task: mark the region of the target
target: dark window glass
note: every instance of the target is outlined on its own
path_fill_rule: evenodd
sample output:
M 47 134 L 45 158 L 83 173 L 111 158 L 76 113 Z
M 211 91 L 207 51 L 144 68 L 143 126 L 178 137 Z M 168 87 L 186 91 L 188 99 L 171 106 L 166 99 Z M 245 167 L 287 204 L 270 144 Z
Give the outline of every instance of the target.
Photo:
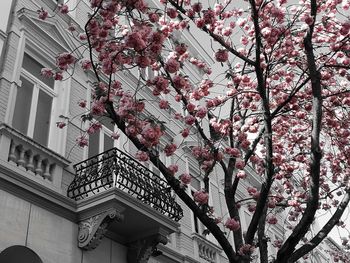
M 48 94 L 41 90 L 40 89 L 39 93 L 35 123 L 34 130 L 33 139 L 43 145 L 47 146 L 50 124 L 50 119 L 52 103 L 52 97 L 48 95 Z
M 89 158 L 94 156 L 98 154 L 99 154 L 99 132 L 92 133 L 94 134 L 89 135 L 88 156 Z
M 45 67 L 30 56 L 29 55 L 25 53 L 24 56 L 23 60 L 22 67 L 29 72 L 34 76 L 53 89 L 54 87 L 54 79 L 52 78 L 47 78 L 42 76 L 41 73 L 41 69 Z
M 17 129 L 24 134 L 28 133 L 27 132 L 30 112 L 31 107 L 31 103 L 33 91 L 33 84 L 24 78 L 22 77 L 19 79 L 23 82 L 22 83 L 21 87 L 18 87 L 16 100 L 13 119 L 13 124 L 12 122 L 13 127 Z

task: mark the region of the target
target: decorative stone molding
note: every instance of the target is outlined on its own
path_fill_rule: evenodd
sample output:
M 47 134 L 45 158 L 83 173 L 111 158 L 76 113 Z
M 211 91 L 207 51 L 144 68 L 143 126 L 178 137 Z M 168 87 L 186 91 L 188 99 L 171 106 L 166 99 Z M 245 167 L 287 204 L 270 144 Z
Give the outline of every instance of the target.
M 116 208 L 111 208 L 111 209 L 96 215 L 84 220 L 79 223 L 78 242 L 79 247 L 85 250 L 91 250 L 97 247 L 100 243 L 102 239 L 107 231 L 108 227 L 114 220 L 119 222 L 123 220 L 123 216 Z
M 160 243 L 165 245 L 167 242 L 167 238 L 165 235 L 159 234 L 155 234 L 144 238 L 143 238 L 129 244 L 128 248 L 127 257 L 127 262 L 130 263 L 147 263 L 152 253 L 157 251 L 157 245 Z
M 36 178 L 39 182 L 44 181 L 49 184 L 53 185 L 60 190 L 63 170 L 69 165 L 70 161 L 53 151 L 44 146 L 41 145 L 30 138 L 4 123 L 0 123 L 0 159 L 8 162 L 16 166 L 20 169 L 25 171 L 29 177 Z
M 195 248 L 197 252 L 198 250 L 198 257 L 203 259 L 208 262 L 213 263 L 217 262 L 217 255 L 221 254 L 222 249 L 213 243 L 207 240 L 203 237 L 193 232 L 192 237 L 195 242 Z

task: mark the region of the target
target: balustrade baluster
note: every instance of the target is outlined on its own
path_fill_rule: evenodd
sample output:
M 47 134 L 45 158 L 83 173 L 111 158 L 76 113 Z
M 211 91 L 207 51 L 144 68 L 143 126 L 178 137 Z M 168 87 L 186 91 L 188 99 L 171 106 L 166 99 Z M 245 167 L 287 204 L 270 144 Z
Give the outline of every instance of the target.
M 15 144 L 14 140 L 11 140 L 11 144 L 9 152 L 8 160 L 16 163 L 16 156 L 15 152 L 16 148 L 16 144 Z
M 27 153 L 28 157 L 28 162 L 26 166 L 26 169 L 29 171 L 34 172 L 34 155 L 32 151 L 28 151 Z
M 44 165 L 45 169 L 43 174 L 43 178 L 46 179 L 51 180 L 50 167 L 49 161 L 47 160 L 45 160 Z
M 42 158 L 39 154 L 37 157 L 37 161 L 35 170 L 35 174 L 42 175 L 43 170 L 42 169 Z
M 20 145 L 17 147 L 19 151 L 19 158 L 17 164 L 19 166 L 20 166 L 24 167 L 25 161 L 24 157 L 25 155 L 25 150 L 23 146 L 21 145 Z

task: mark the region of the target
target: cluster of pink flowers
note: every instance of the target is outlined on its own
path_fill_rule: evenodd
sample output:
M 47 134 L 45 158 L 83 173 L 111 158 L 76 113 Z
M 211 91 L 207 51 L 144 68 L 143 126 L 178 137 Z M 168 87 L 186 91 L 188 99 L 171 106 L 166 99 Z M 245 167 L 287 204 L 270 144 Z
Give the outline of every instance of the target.
M 56 60 L 56 63 L 59 69 L 63 70 L 67 70 L 70 65 L 75 64 L 73 63 L 77 60 L 76 59 L 73 55 L 73 54 L 65 52 L 66 53 L 63 53 L 59 54 Z
M 39 10 L 37 10 L 39 19 L 43 20 L 47 20 L 46 19 L 48 16 L 48 12 L 42 8 Z
M 142 128 L 140 139 L 140 140 L 146 147 L 150 147 L 158 145 L 159 143 L 160 138 L 163 134 L 164 133 L 159 125 L 154 124 L 150 123 L 146 123 Z
M 238 252 L 238 254 L 243 255 L 250 255 L 254 252 L 255 248 L 255 246 L 249 244 L 245 244 L 241 246 Z
M 225 62 L 227 61 L 229 56 L 228 51 L 224 49 L 222 49 L 218 50 L 215 54 L 215 57 L 216 61 L 221 62 Z
M 243 170 L 246 164 L 245 164 L 244 160 L 238 159 L 236 161 L 235 167 L 240 170 Z
M 69 8 L 68 5 L 64 4 L 59 4 L 58 6 L 58 10 L 61 12 L 59 13 L 66 14 L 69 12 Z
M 158 76 L 151 80 L 148 80 L 147 84 L 154 87 L 153 94 L 153 95 L 158 96 L 162 93 L 165 94 L 169 93 L 170 91 L 168 87 L 169 87 L 169 81 L 165 78 L 162 76 Z
M 41 75 L 44 77 L 49 78 L 53 76 L 53 72 L 52 69 L 48 68 L 42 68 L 41 71 Z
M 94 122 L 92 122 L 86 132 L 89 134 L 92 134 L 102 129 L 102 124 L 100 122 L 96 121 Z
M 225 148 L 225 152 L 231 156 L 236 158 L 240 157 L 241 154 L 239 149 L 238 148 L 234 148 L 229 147 Z
M 190 132 L 191 131 L 187 128 L 183 129 L 185 130 L 182 130 L 181 134 L 183 138 L 184 137 L 185 138 L 189 136 Z
M 166 156 L 172 156 L 175 152 L 177 148 L 177 145 L 173 143 L 169 144 L 167 144 L 164 149 L 164 152 Z
M 56 122 L 56 126 L 61 129 L 65 127 L 67 124 L 65 122 L 59 121 L 61 122 Z
M 168 168 L 169 170 L 174 176 L 176 172 L 178 172 L 179 167 L 177 166 L 179 165 L 173 164 L 169 165 Z
M 209 199 L 209 197 L 208 193 L 203 190 L 199 190 L 201 191 L 198 191 L 193 194 L 194 200 L 196 202 L 200 204 L 201 205 L 207 204 Z
M 238 221 L 237 221 L 233 218 L 228 218 L 224 225 L 224 226 L 232 231 L 236 231 L 240 229 L 240 225 Z
M 249 195 L 251 195 L 254 199 L 258 199 L 260 195 L 260 193 L 256 188 L 252 187 L 248 187 L 247 190 Z
M 276 239 L 276 241 L 275 239 L 272 245 L 277 248 L 280 248 L 282 246 L 283 242 L 284 241 L 280 239 Z
M 272 215 L 268 217 L 266 221 L 267 221 L 268 224 L 273 224 L 273 225 L 277 224 L 278 220 L 276 216 Z
M 85 59 L 81 61 L 81 66 L 85 72 L 86 71 L 87 71 L 91 69 L 92 68 L 92 64 L 90 60 L 89 59 Z
M 180 68 L 180 64 L 175 58 L 171 58 L 166 61 L 164 69 L 168 72 L 171 73 L 176 73 Z
M 137 151 L 136 156 L 135 156 L 137 160 L 142 161 L 140 162 L 145 162 L 149 160 L 149 156 L 147 152 L 141 151 Z
M 78 146 L 83 147 L 88 146 L 88 141 L 87 137 L 82 135 L 83 136 L 79 136 L 76 140 L 76 141 L 78 145 Z
M 191 179 L 192 179 L 191 175 L 187 174 L 189 173 L 184 173 L 182 174 L 181 174 L 179 178 L 182 184 L 187 185 L 191 183 Z

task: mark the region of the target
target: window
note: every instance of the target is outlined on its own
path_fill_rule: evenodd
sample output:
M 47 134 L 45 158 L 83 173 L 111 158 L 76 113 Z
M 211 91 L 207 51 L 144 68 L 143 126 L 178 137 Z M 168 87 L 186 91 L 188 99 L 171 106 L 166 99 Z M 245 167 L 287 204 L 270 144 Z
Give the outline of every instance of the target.
M 102 127 L 99 131 L 94 133 L 90 135 L 89 136 L 88 156 L 89 158 L 95 156 L 116 146 L 115 141 L 111 136 L 113 132 L 116 128 L 109 118 L 103 118 L 99 119 L 99 121 L 102 125 Z
M 25 53 L 23 58 L 22 69 L 20 78 L 21 82 L 21 86 L 17 88 L 17 93 L 12 124 L 14 128 L 18 129 L 22 133 L 32 138 L 36 141 L 45 146 L 48 146 L 49 136 L 51 125 L 51 114 L 54 100 L 57 95 L 54 90 L 54 80 L 51 78 L 43 78 L 40 74 L 41 70 L 44 66 L 38 62 L 32 57 Z

